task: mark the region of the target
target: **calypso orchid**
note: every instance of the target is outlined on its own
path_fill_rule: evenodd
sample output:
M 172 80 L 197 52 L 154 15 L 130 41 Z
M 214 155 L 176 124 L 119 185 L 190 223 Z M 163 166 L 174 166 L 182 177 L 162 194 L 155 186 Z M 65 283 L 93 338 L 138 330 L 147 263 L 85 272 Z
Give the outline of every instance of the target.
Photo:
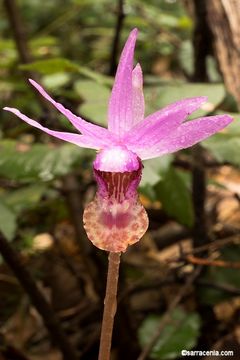
M 145 210 L 139 201 L 138 197 L 137 188 L 141 178 L 142 168 L 142 160 L 153 158 L 187 148 L 205 139 L 228 125 L 233 119 L 227 115 L 210 116 L 191 121 L 184 122 L 190 114 L 199 108 L 208 98 L 200 97 L 187 98 L 176 102 L 144 118 L 144 103 L 142 70 L 138 63 L 133 69 L 134 50 L 138 30 L 134 29 L 130 34 L 122 52 L 109 102 L 108 115 L 108 129 L 89 123 L 73 113 L 62 105 L 51 98 L 39 84 L 32 80 L 29 82 L 70 121 L 80 134 L 50 130 L 24 115 L 17 109 L 5 107 L 4 109 L 13 113 L 26 122 L 50 135 L 79 146 L 97 150 L 97 155 L 93 165 L 94 174 L 98 187 L 94 200 L 87 205 L 84 212 L 84 226 L 88 236 L 94 245 L 101 249 L 113 252 L 121 252 L 126 250 L 128 246 L 137 242 L 144 234 L 148 227 L 148 218 Z

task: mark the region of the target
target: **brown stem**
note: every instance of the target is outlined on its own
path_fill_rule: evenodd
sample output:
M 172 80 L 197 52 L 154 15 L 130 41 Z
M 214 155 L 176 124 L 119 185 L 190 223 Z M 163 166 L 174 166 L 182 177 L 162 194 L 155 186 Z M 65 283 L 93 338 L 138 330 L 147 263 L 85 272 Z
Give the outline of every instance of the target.
M 125 17 L 124 10 L 124 0 L 118 0 L 117 19 L 115 31 L 112 48 L 111 55 L 110 67 L 109 71 L 109 75 L 110 75 L 114 76 L 117 68 L 117 57 L 118 53 L 120 36 L 123 25 L 124 17 Z
M 195 15 L 195 27 L 193 33 L 194 57 L 194 66 L 193 81 L 198 82 L 198 81 L 203 82 L 208 82 L 207 63 L 207 55 L 212 54 L 212 34 L 209 28 L 207 19 L 206 0 L 194 0 L 193 3 Z
M 206 213 L 205 209 L 206 195 L 206 173 L 204 165 L 204 151 L 202 147 L 198 143 L 192 150 L 193 161 L 192 170 L 192 196 L 194 211 L 194 219 L 195 217 L 193 232 L 193 243 L 194 247 L 198 247 L 205 244 L 209 243 L 209 237 L 208 233 Z
M 15 0 L 4 0 L 3 2 L 9 21 L 15 41 L 19 56 L 21 62 L 25 64 L 31 62 L 32 60 L 28 47 L 26 39 L 26 34 L 21 17 L 21 15 L 17 8 L 17 4 L 16 4 Z
M 192 175 L 192 196 L 194 211 L 194 217 L 195 219 L 193 231 L 193 242 L 194 248 L 209 242 L 208 230 L 207 226 L 205 206 L 206 198 L 206 175 L 204 153 L 200 145 L 196 145 L 192 151 L 193 158 Z M 189 1 L 194 6 L 195 20 L 195 26 L 193 35 L 194 57 L 194 67 L 193 82 L 208 82 L 207 66 L 206 62 L 208 53 L 211 53 L 211 49 L 212 39 L 207 20 L 206 11 L 206 0 L 199 1 L 195 0 L 193 2 Z
M 27 36 L 27 32 L 21 17 L 21 13 L 16 0 L 4 0 L 3 3 L 6 13 L 11 29 L 15 42 L 18 53 L 19 59 L 22 64 L 27 64 L 32 62 L 33 60 L 31 53 L 28 46 Z M 47 113 L 49 117 L 52 117 L 52 111 L 51 107 L 42 97 L 36 90 L 33 90 L 36 95 L 37 100 L 43 111 Z M 38 81 L 38 77 L 36 73 L 31 71 L 24 71 L 24 76 L 25 80 L 29 86 L 27 78 L 31 78 Z
M 33 278 L 28 270 L 24 266 L 21 258 L 10 245 L 0 232 L 0 251 L 5 261 L 13 272 L 21 285 L 24 289 L 28 295 L 33 304 L 41 316 L 45 325 L 48 330 L 53 342 L 58 346 L 63 355 L 64 360 L 77 360 L 77 356 L 72 346 L 67 337 L 64 333 L 60 324 L 50 305 L 45 298 L 36 284 Z
M 110 252 L 108 260 L 109 260 L 107 281 L 106 292 L 104 303 L 104 310 L 102 324 L 101 332 L 100 343 L 99 355 L 98 360 L 109 360 L 110 358 L 111 344 L 113 328 L 114 320 L 115 315 L 117 306 L 117 293 L 119 273 L 120 257 L 121 253 L 116 253 Z

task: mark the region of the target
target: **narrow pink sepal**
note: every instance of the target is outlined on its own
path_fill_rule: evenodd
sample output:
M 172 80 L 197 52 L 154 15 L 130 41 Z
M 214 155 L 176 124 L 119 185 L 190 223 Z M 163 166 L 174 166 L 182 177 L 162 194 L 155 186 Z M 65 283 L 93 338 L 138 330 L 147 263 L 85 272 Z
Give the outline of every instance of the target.
M 67 109 L 61 104 L 57 102 L 52 98 L 50 96 L 38 83 L 31 79 L 29 79 L 29 81 L 38 91 L 42 96 L 56 107 L 63 115 L 67 117 L 74 127 L 84 135 L 88 136 L 97 140 L 102 137 L 102 142 L 106 145 L 113 145 L 116 141 L 114 140 L 114 136 L 108 130 L 104 128 L 90 123 L 82 119 L 81 117 L 77 116 Z
M 72 143 L 81 147 L 89 148 L 94 149 L 100 149 L 102 146 L 101 141 L 100 139 L 98 144 L 95 139 L 93 139 L 84 135 L 77 134 L 64 132 L 56 131 L 51 130 L 39 124 L 39 123 L 23 114 L 18 110 L 14 108 L 5 107 L 4 110 L 11 112 L 17 116 L 30 125 L 41 130 L 50 135 L 65 141 Z
M 129 124 L 130 128 L 131 128 L 139 122 L 143 120 L 144 118 L 145 104 L 143 90 L 143 77 L 142 70 L 140 64 L 137 64 L 135 68 L 133 69 L 132 74 L 132 110 L 133 112 L 132 117 L 132 121 L 131 126 L 129 121 Z
M 133 65 L 134 51 L 138 30 L 134 28 L 131 32 L 129 36 L 122 52 L 117 70 L 116 76 L 109 102 L 108 113 L 108 129 L 113 133 L 120 137 L 131 127 L 132 121 L 132 75 Z
M 142 148 L 136 149 L 136 153 L 140 158 L 144 160 L 154 158 L 164 154 L 171 153 L 190 147 L 206 139 L 210 136 L 223 129 L 232 122 L 233 118 L 228 115 L 219 115 L 215 116 L 210 116 L 187 122 L 181 125 L 167 137 L 157 143 L 153 146 Z
M 135 148 L 144 147 L 144 146 L 148 147 L 157 143 L 167 136 L 179 126 L 187 117 L 189 115 L 200 107 L 207 99 L 206 97 L 197 97 L 193 98 L 187 98 L 183 100 L 178 101 L 148 116 L 140 122 L 125 135 L 123 139 L 124 143 L 128 144 L 129 149 L 135 152 Z

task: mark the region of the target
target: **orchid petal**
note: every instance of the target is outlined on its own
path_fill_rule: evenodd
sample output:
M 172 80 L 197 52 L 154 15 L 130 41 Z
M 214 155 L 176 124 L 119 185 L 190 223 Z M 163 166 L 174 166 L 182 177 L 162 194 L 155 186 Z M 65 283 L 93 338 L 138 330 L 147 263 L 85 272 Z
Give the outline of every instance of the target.
M 137 188 L 141 179 L 142 165 L 138 159 L 138 167 L 134 171 L 112 172 L 97 170 L 94 164 L 94 174 L 97 184 L 97 193 L 93 201 L 88 204 L 84 211 L 83 219 L 84 227 L 91 242 L 100 249 L 111 252 L 122 252 L 126 251 L 127 247 L 139 241 L 146 231 L 148 227 L 148 216 L 138 197 Z
M 108 115 L 108 129 L 113 133 L 120 137 L 127 131 L 131 128 L 132 122 L 132 79 L 133 61 L 135 44 L 137 36 L 137 29 L 134 29 L 130 34 L 122 52 L 119 63 L 116 75 L 114 84 L 110 98 L 109 102 Z
M 24 121 L 32 126 L 41 130 L 50 135 L 65 141 L 72 143 L 81 147 L 89 148 L 94 149 L 99 149 L 103 146 L 100 139 L 98 143 L 94 138 L 94 140 L 91 138 L 84 135 L 77 134 L 64 132 L 56 131 L 51 130 L 41 125 L 37 122 L 36 121 L 31 119 L 23 114 L 18 110 L 13 108 L 5 107 L 4 110 L 8 111 L 13 113 Z
M 225 115 L 219 115 L 217 116 L 210 116 L 187 122 L 181 125 L 166 138 L 162 140 L 158 143 L 153 146 L 135 148 L 136 154 L 143 160 L 154 158 L 160 156 L 164 154 L 175 152 L 192 146 L 199 142 L 204 140 L 215 133 L 221 130 L 233 121 L 232 117 Z
M 134 151 L 134 145 L 138 146 L 144 146 L 149 147 L 149 144 L 153 145 L 170 134 L 173 131 L 187 118 L 187 116 L 199 108 L 207 99 L 206 97 L 195 97 L 193 98 L 187 98 L 183 100 L 178 101 L 150 115 L 140 122 L 133 128 L 124 136 L 123 141 L 130 146 L 130 149 Z
M 144 119 L 145 104 L 144 100 L 143 87 L 143 77 L 142 70 L 140 64 L 139 65 L 138 63 L 132 72 L 132 112 L 133 110 L 132 118 L 132 122 L 131 127 L 132 127 L 142 120 Z
M 114 136 L 106 129 L 102 127 L 89 123 L 81 118 L 82 117 L 77 116 L 67 109 L 61 104 L 57 102 L 52 98 L 49 95 L 40 85 L 33 80 L 29 79 L 30 83 L 37 89 L 42 96 L 56 107 L 63 115 L 67 117 L 74 127 L 84 135 L 86 135 L 97 141 L 100 138 L 105 139 L 105 145 L 111 145 L 115 143 L 114 138 Z

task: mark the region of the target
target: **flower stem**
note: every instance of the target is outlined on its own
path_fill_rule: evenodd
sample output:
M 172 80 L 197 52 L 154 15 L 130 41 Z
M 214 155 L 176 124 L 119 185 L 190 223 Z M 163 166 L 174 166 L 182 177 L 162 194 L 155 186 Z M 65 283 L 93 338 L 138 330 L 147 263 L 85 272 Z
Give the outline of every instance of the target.
M 108 259 L 109 260 L 108 267 L 107 283 L 106 288 L 106 293 L 104 303 L 104 310 L 102 323 L 99 354 L 98 360 L 109 360 L 110 358 L 111 345 L 114 319 L 117 307 L 117 293 L 119 273 L 120 257 L 121 253 L 116 253 L 110 252 Z

